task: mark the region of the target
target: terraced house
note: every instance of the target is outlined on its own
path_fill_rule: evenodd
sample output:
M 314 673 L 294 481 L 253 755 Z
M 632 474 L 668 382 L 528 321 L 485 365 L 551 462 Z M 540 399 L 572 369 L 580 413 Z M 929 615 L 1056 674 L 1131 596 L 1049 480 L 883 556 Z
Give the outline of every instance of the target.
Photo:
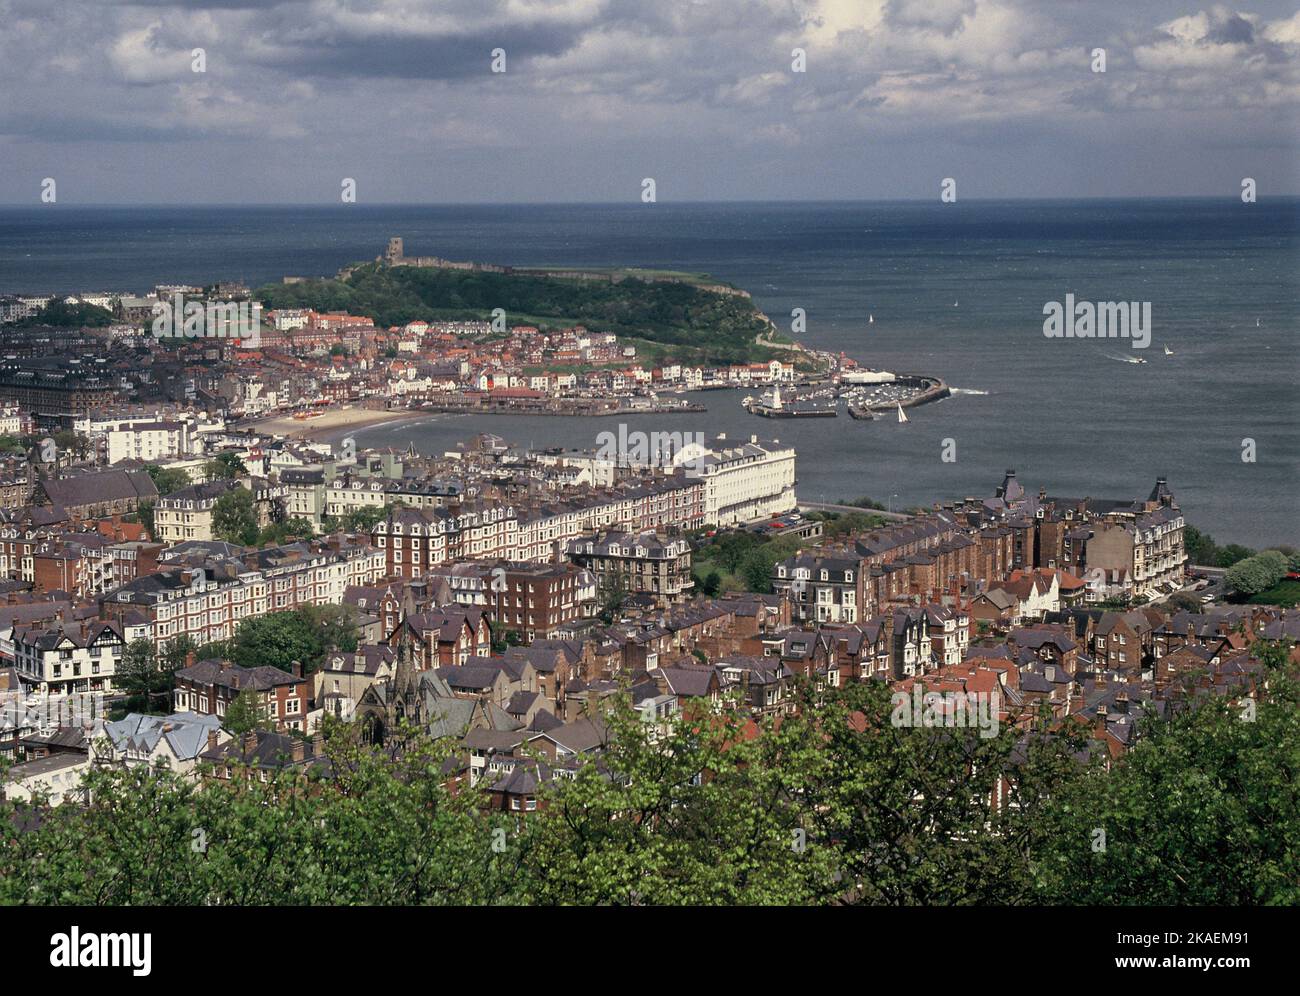
M 100 597 L 101 611 L 112 618 L 132 609 L 141 610 L 153 624 L 153 639 L 160 648 L 183 633 L 202 643 L 231 638 L 237 625 L 243 618 L 310 605 L 341 605 L 348 586 L 373 585 L 387 575 L 382 551 L 335 536 L 326 542 L 295 543 L 248 553 L 242 556 L 211 556 L 183 565 L 166 563 L 159 571 L 136 579 Z
M 691 547 L 685 539 L 670 539 L 658 533 L 648 531 L 635 534 L 617 532 L 571 541 L 565 551 L 569 559 L 594 575 L 600 588 L 609 591 L 621 591 L 631 595 L 649 595 L 660 607 L 681 599 L 695 586 L 691 574 Z
M 865 582 L 859 559 L 829 554 L 799 553 L 775 565 L 772 583 L 773 591 L 790 594 L 792 620 L 802 623 L 810 622 L 855 623 L 861 619 L 867 602 Z

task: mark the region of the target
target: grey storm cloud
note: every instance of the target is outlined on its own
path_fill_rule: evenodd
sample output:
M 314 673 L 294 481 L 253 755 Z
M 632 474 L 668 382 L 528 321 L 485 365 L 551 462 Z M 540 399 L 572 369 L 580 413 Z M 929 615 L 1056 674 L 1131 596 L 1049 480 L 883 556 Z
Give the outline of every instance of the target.
M 967 187 L 988 196 L 1205 192 L 1258 172 L 1273 189 L 1297 189 L 1294 137 L 1300 100 L 1300 15 L 1290 3 L 1263 0 L 1232 7 L 1206 0 L 709 0 L 138 0 L 0 0 L 0 162 L 0 200 L 27 199 L 33 175 L 73 174 L 88 195 L 111 201 L 143 198 L 261 200 L 335 188 L 341 171 L 366 172 L 371 196 L 391 200 L 547 200 L 620 198 L 646 174 L 660 177 L 661 198 L 920 196 L 933 178 L 967 170 Z M 1109 53 L 1106 73 L 1090 72 L 1090 52 L 1100 46 Z M 505 49 L 508 71 L 491 73 L 491 51 Z M 192 72 L 193 50 L 203 49 L 206 72 Z M 806 55 L 806 73 L 791 71 L 796 48 Z M 1089 157 L 1124 169 L 1086 171 Z M 1061 171 L 1062 156 L 1074 156 L 1079 167 Z

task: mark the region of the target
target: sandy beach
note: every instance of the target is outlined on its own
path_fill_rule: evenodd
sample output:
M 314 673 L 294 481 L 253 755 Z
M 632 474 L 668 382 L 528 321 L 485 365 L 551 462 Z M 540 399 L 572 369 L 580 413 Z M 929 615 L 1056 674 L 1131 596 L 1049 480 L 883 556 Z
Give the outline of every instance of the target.
M 282 416 L 246 423 L 242 427 L 264 433 L 298 439 L 323 440 L 339 436 L 349 431 L 381 424 L 417 420 L 426 416 L 422 413 L 405 410 L 380 410 L 350 407 L 326 409 L 319 417 L 299 421 L 290 416 Z

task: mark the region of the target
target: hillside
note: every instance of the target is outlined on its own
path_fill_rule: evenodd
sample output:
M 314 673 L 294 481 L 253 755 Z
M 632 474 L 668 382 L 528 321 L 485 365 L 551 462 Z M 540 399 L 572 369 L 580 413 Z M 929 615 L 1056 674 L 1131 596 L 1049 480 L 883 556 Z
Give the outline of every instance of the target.
M 371 263 L 357 268 L 344 279 L 327 279 L 263 286 L 256 293 L 266 308 L 304 307 L 369 315 L 382 327 L 418 320 L 455 319 L 490 319 L 493 309 L 504 308 L 509 323 L 560 327 L 581 324 L 595 330 L 665 345 L 674 359 L 704 363 L 738 362 L 768 358 L 776 353 L 755 343 L 755 337 L 771 331 L 770 325 L 747 297 L 713 292 L 688 282 L 639 280 L 633 275 L 617 283 L 547 276 L 537 273 L 500 274 L 475 271 L 408 267 L 390 268 Z

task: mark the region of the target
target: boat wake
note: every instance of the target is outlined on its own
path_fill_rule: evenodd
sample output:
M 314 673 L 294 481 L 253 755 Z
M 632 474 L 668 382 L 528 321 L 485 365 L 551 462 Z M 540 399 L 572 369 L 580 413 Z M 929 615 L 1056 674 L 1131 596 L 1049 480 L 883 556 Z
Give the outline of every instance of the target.
M 985 390 L 971 389 L 967 389 L 952 387 L 948 390 L 951 395 L 963 395 L 986 396 L 991 393 Z

